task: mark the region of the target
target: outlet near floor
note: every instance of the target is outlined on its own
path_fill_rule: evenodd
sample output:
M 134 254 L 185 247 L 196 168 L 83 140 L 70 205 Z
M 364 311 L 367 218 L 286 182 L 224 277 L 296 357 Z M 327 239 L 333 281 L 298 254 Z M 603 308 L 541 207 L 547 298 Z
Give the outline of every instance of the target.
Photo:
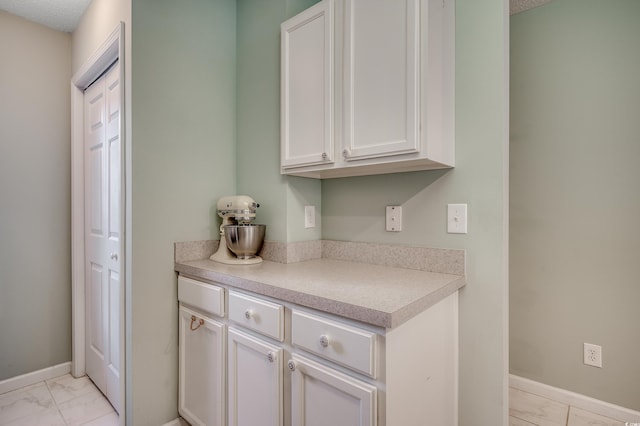
M 598 345 L 587 343 L 583 343 L 583 360 L 584 364 L 600 368 L 602 368 L 602 347 Z

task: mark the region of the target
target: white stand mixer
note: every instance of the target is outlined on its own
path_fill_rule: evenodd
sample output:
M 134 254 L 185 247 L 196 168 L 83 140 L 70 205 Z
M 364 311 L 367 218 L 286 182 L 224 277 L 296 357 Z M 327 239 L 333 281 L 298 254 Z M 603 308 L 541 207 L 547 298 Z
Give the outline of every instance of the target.
M 224 264 L 257 264 L 262 262 L 262 258 L 256 255 L 252 255 L 237 256 L 227 245 L 227 238 L 224 227 L 230 225 L 242 225 L 237 228 L 244 228 L 248 231 L 250 227 L 256 226 L 260 226 L 264 227 L 264 225 L 251 225 L 256 217 L 256 209 L 260 206 L 251 197 L 243 195 L 238 195 L 234 196 L 226 196 L 219 199 L 217 203 L 217 213 L 223 220 L 220 229 L 220 241 L 218 249 L 209 259 Z M 256 250 L 257 251 L 262 246 L 262 240 Z M 265 237 L 263 234 L 261 240 Z

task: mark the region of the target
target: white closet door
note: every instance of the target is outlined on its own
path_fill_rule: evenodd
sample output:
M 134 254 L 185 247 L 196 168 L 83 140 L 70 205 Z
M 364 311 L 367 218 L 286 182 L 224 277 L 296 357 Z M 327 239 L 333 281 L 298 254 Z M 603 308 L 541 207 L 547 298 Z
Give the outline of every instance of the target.
M 120 89 L 120 71 L 118 61 L 109 70 L 86 90 L 84 96 L 85 218 L 85 257 L 86 355 L 86 366 L 87 374 L 107 397 L 117 412 L 120 407 L 120 331 L 121 293 L 121 156 L 120 119 L 121 108 Z

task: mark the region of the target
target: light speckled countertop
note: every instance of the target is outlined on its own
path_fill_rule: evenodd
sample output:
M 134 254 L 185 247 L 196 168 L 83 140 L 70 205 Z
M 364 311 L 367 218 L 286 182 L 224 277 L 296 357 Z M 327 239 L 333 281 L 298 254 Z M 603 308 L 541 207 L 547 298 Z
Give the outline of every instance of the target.
M 347 318 L 386 328 L 396 327 L 465 286 L 465 276 L 431 272 L 332 259 L 320 259 L 286 264 L 268 261 L 255 265 L 225 265 L 206 259 L 202 260 L 183 260 L 175 263 L 175 270 L 184 275 L 216 282 Z

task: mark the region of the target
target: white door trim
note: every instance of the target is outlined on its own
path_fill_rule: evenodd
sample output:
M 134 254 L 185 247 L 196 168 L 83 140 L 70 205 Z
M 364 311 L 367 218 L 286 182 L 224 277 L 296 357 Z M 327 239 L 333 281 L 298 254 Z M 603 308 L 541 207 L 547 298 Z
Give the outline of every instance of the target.
M 121 83 L 120 88 L 124 111 L 124 71 L 124 23 L 120 22 L 104 42 L 79 69 L 71 80 L 71 216 L 72 221 L 71 232 L 72 254 L 72 351 L 71 374 L 76 377 L 83 376 L 85 372 L 85 306 L 84 235 L 84 127 L 83 91 L 95 80 L 116 60 L 120 61 Z M 124 344 L 124 312 L 125 264 L 121 273 L 120 353 L 122 370 L 124 373 Z M 121 112 L 121 135 L 123 147 L 121 151 L 124 156 L 125 132 L 125 114 Z M 121 375 L 121 407 L 124 407 L 124 374 Z M 121 199 L 121 211 L 125 212 L 124 178 L 122 178 L 123 188 Z M 124 234 L 121 239 L 121 258 L 124 259 Z M 122 229 L 125 230 L 125 215 L 122 214 Z M 123 174 L 126 167 L 122 167 Z

